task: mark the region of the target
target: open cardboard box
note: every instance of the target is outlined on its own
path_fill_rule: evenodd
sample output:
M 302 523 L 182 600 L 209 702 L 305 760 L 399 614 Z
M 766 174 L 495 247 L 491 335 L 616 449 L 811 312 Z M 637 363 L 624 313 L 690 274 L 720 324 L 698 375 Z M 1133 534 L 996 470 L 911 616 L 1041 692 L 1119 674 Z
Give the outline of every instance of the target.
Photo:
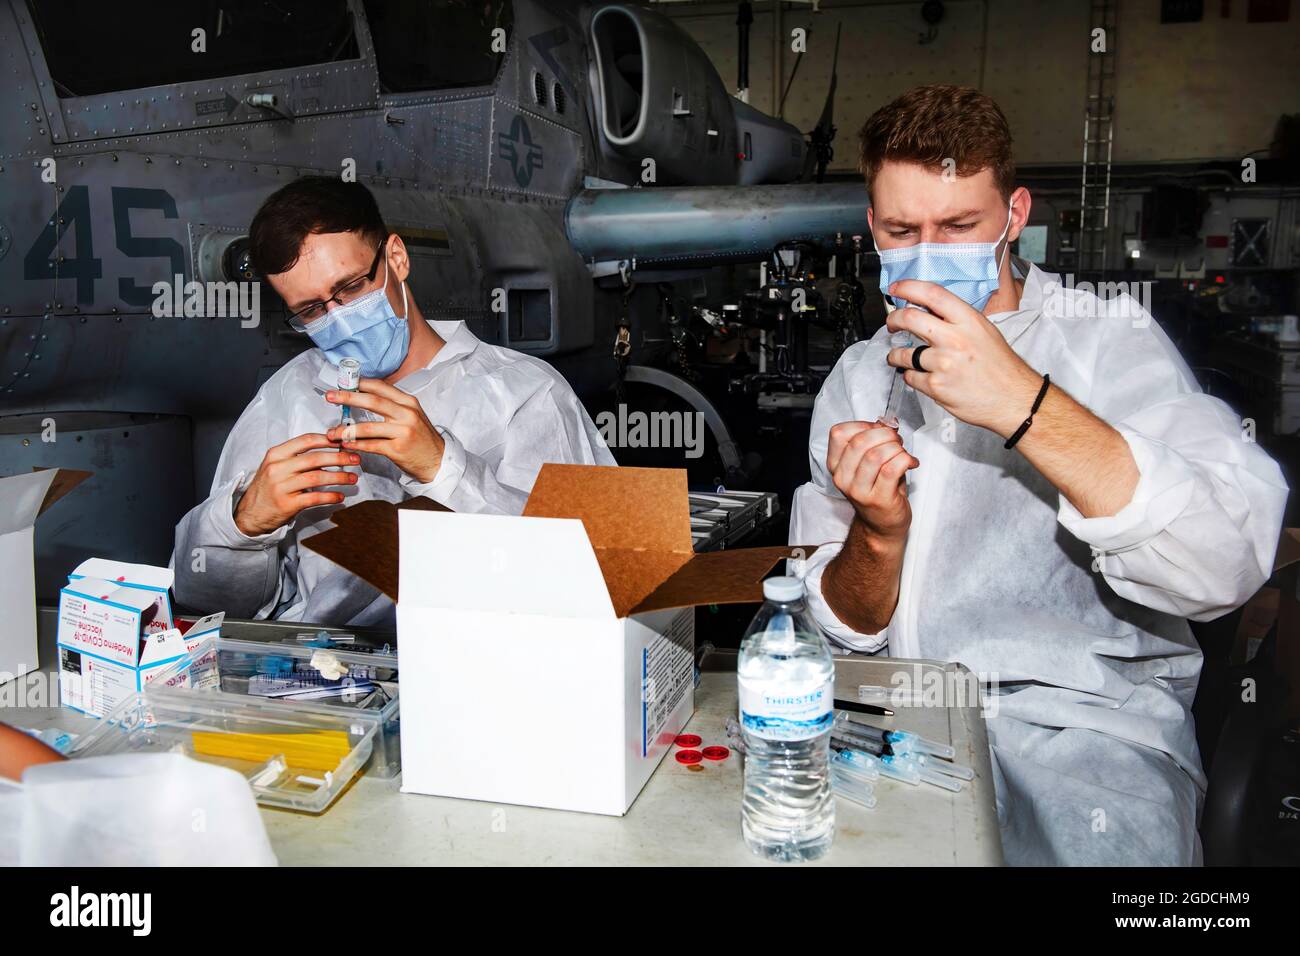
M 793 556 L 786 546 L 693 554 L 685 470 L 550 464 L 543 466 L 521 517 L 451 513 L 419 498 L 402 505 L 365 501 L 335 514 L 335 528 L 305 540 L 302 544 L 350 570 L 396 600 L 402 695 L 403 791 L 617 815 L 625 813 L 693 711 L 694 605 L 762 601 L 762 580 L 778 561 Z
M 0 478 L 0 609 L 0 684 L 24 675 L 38 668 L 37 622 L 35 601 L 34 524 L 39 516 L 91 475 L 90 471 L 56 468 L 35 470 L 31 473 Z

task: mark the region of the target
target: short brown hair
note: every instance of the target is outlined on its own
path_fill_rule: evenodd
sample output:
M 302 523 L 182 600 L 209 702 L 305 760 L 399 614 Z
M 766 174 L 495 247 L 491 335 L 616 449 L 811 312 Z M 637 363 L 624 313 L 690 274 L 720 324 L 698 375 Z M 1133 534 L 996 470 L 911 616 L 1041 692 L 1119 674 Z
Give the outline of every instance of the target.
M 888 161 L 917 163 L 929 168 L 942 169 L 945 160 L 954 160 L 956 175 L 968 176 L 990 168 L 998 187 L 1007 198 L 1015 188 L 1015 170 L 1012 154 L 1012 137 L 1005 115 L 991 97 L 974 88 L 946 85 L 929 85 L 915 88 L 878 110 L 867 119 L 859 134 L 859 168 L 870 188 L 882 163 Z
M 375 246 L 389 234 L 373 194 L 361 183 L 343 181 L 339 176 L 304 176 L 284 186 L 266 199 L 254 217 L 250 227 L 250 258 L 255 271 L 262 277 L 286 272 L 296 264 L 304 241 L 309 234 L 356 232 Z

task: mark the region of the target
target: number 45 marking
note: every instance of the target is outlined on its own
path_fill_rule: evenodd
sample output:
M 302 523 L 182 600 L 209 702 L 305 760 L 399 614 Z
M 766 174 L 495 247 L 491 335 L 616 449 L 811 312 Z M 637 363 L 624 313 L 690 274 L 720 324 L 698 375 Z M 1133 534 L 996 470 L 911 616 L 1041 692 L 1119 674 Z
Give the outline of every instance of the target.
M 80 306 L 94 302 L 94 281 L 103 277 L 102 260 L 94 256 L 93 231 L 88 186 L 70 186 L 54 215 L 36 239 L 24 258 L 24 279 L 76 279 L 76 301 Z M 130 213 L 133 209 L 158 210 L 168 219 L 177 219 L 176 201 L 166 190 L 134 187 L 110 187 L 116 247 L 124 256 L 135 258 L 167 258 L 171 264 L 167 277 L 184 273 L 184 252 L 180 243 L 169 237 L 136 237 L 131 234 Z M 118 277 L 118 296 L 128 305 L 147 306 L 153 301 L 152 284 L 139 285 L 130 277 Z M 69 227 L 75 230 L 74 256 L 55 261 L 59 241 Z

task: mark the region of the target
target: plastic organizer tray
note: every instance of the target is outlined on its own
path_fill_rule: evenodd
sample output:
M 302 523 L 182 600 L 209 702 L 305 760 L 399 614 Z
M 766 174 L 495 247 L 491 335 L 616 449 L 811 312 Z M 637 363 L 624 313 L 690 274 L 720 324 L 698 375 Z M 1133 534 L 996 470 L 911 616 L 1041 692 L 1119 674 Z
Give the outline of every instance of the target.
M 199 693 L 214 690 L 245 697 L 261 704 L 288 707 L 306 713 L 343 716 L 351 720 L 372 721 L 376 724 L 375 746 L 364 772 L 379 778 L 392 778 L 400 773 L 400 717 L 397 656 L 389 649 L 335 647 L 321 648 L 292 641 L 277 642 L 219 637 L 207 639 L 174 665 L 161 680 L 171 680 L 174 675 L 188 669 L 190 687 Z M 346 670 L 339 679 L 327 682 L 311 663 L 318 653 L 327 653 L 331 662 Z M 264 696 L 294 684 L 301 691 L 310 691 L 313 681 L 329 696 L 304 698 L 294 694 L 282 697 Z
M 310 712 L 294 705 L 252 699 L 247 696 L 216 691 L 203 692 L 152 685 L 128 698 L 82 739 L 72 753 L 73 758 L 142 752 L 175 752 L 235 770 L 248 778 L 258 804 L 315 813 L 324 812 L 371 757 L 379 722 L 348 715 Z

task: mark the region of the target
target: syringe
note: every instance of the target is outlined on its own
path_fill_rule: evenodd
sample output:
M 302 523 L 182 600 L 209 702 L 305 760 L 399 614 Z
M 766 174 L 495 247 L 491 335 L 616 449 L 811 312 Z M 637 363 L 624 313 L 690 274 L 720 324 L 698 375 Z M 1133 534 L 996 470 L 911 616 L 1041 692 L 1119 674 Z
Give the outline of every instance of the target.
M 937 757 L 950 760 L 954 758 L 954 749 L 949 745 L 933 741 L 907 731 L 887 730 L 853 719 L 846 714 L 840 713 L 833 718 L 833 733 L 844 736 L 875 740 L 889 744 L 894 753 L 904 753 L 911 752 L 932 754 Z
M 851 749 L 878 756 L 886 753 L 887 746 L 883 740 L 870 738 L 866 736 L 843 731 L 837 726 L 832 728 L 831 741 L 831 747 L 839 749 Z M 891 753 L 892 748 L 888 748 Z
M 929 770 L 964 781 L 969 781 L 975 779 L 975 771 L 969 767 L 940 759 L 931 754 L 919 753 L 909 754 L 922 770 Z
M 847 778 L 869 787 L 871 781 L 884 776 L 915 786 L 923 782 L 950 792 L 960 792 L 963 788 L 962 779 L 952 774 L 946 774 L 922 762 L 917 754 L 891 754 L 875 756 L 865 752 L 846 749 L 839 751 L 831 761 L 832 775 L 838 778 Z
M 906 384 L 903 379 L 904 369 L 894 367 L 894 374 L 891 379 L 890 388 L 882 421 L 892 427 L 898 428 L 898 417 Z M 914 340 L 911 334 L 906 332 L 897 332 L 891 338 L 891 348 L 907 348 L 912 346 Z
M 874 782 L 880 778 L 879 768 L 874 755 L 862 751 L 846 748 L 837 751 L 830 761 L 833 767 L 838 767 L 849 773 L 856 774 L 868 782 Z
M 874 808 L 877 802 L 872 785 L 858 777 L 844 772 L 842 768 L 833 766 L 831 770 L 832 791 L 869 809 Z

